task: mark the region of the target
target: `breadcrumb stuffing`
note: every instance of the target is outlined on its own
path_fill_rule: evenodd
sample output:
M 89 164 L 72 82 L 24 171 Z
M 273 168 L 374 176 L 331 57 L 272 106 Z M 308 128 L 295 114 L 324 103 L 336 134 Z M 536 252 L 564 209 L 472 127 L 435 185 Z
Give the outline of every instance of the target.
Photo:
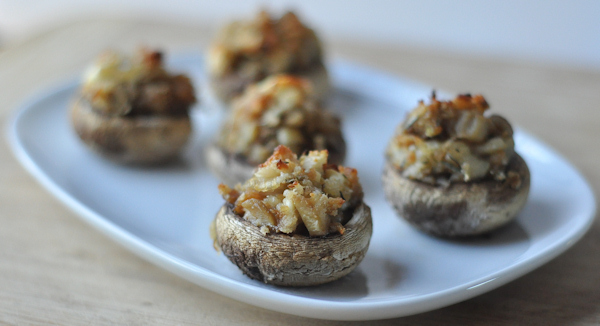
M 196 102 L 193 87 L 189 78 L 183 75 L 172 75 L 165 70 L 163 62 L 163 54 L 157 51 L 141 48 L 132 56 L 127 56 L 114 51 L 106 51 L 100 55 L 93 65 L 89 67 L 85 73 L 81 92 L 83 97 L 89 102 L 94 110 L 100 113 L 110 115 L 161 114 L 174 115 L 187 113 L 192 104 Z
M 227 202 L 234 205 L 233 211 L 260 228 L 264 234 L 275 232 L 290 234 L 302 234 L 307 232 L 311 236 L 324 236 L 330 233 L 344 233 L 344 224 L 355 207 L 362 201 L 363 192 L 355 169 L 327 163 L 328 154 L 326 150 L 312 151 L 298 158 L 289 148 L 279 145 L 268 160 L 259 166 L 253 177 L 243 184 L 238 184 L 234 190 L 223 184 L 219 184 L 219 192 Z
M 388 159 L 405 177 L 433 184 L 447 185 L 452 182 L 470 182 L 488 178 L 503 181 L 507 178 L 506 168 L 514 154 L 513 128 L 505 119 L 497 115 L 484 116 L 489 107 L 483 96 L 466 94 L 457 96 L 453 101 L 439 101 L 433 92 L 430 104 L 425 104 L 422 100 L 398 128 L 387 148 L 386 154 Z M 511 175 L 511 184 L 518 184 Z
M 320 42 L 313 30 L 305 26 L 293 12 L 289 12 L 278 18 L 273 18 L 265 11 L 261 11 L 254 19 L 237 21 L 230 23 L 221 30 L 209 50 L 208 61 L 209 73 L 213 76 L 223 76 L 234 71 L 243 77 L 253 80 L 259 80 L 270 75 L 280 73 L 290 73 L 320 64 L 322 59 Z
M 289 75 L 276 75 L 248 87 L 242 96 L 234 101 L 231 112 L 221 128 L 221 132 L 217 140 L 219 146 L 227 152 L 240 156 L 250 163 L 257 164 L 266 160 L 278 145 L 284 145 L 290 148 L 294 153 L 301 153 L 308 150 L 334 150 L 343 145 L 339 119 L 329 112 L 322 109 L 314 97 L 311 85 L 307 80 Z

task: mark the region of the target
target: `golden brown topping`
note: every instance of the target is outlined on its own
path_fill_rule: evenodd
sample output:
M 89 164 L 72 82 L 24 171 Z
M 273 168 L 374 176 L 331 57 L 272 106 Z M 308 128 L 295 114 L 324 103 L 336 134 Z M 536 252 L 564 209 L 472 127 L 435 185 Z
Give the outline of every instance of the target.
M 289 12 L 278 19 L 271 18 L 266 11 L 261 11 L 253 21 L 235 21 L 226 26 L 219 34 L 209 52 L 208 63 L 210 74 L 214 76 L 222 76 L 234 71 L 245 77 L 256 80 L 272 74 L 290 72 L 303 69 L 312 65 L 321 63 L 321 50 L 319 41 L 313 31 L 302 24 L 294 13 Z
M 237 185 L 234 190 L 223 184 L 219 185 L 219 192 L 227 202 L 234 205 L 234 212 L 259 227 L 266 234 L 271 232 L 292 233 L 302 233 L 307 231 L 310 236 L 322 236 L 336 232 L 344 234 L 343 225 L 346 221 L 349 213 L 362 201 L 363 192 L 355 169 L 327 163 L 328 151 L 312 151 L 298 158 L 290 149 L 284 146 L 278 146 L 271 157 L 258 168 L 253 177 L 241 185 Z
M 425 104 L 422 100 L 399 127 L 387 150 L 388 159 L 401 171 L 405 177 L 435 184 L 459 181 L 466 182 L 477 180 L 490 176 L 500 181 L 506 180 L 506 167 L 514 153 L 513 131 L 509 123 L 502 117 L 495 115 L 486 118 L 483 113 L 490 107 L 482 95 L 460 95 L 451 101 L 438 101 L 433 93 L 431 103 Z
M 342 142 L 339 120 L 330 113 L 319 108 L 317 101 L 313 98 L 311 86 L 306 80 L 288 75 L 277 75 L 268 78 L 261 82 L 248 87 L 243 95 L 234 102 L 232 111 L 222 127 L 222 131 L 218 139 L 218 145 L 228 152 L 244 157 L 248 162 L 257 164 L 267 159 L 277 145 L 281 144 L 286 146 L 296 153 L 301 153 L 308 150 L 319 149 L 328 149 L 333 150 L 338 146 L 337 142 Z
M 163 68 L 162 53 L 141 48 L 133 57 L 127 57 L 113 51 L 108 51 L 100 55 L 95 64 L 88 69 L 85 75 L 82 88 L 82 96 L 89 101 L 93 109 L 103 114 L 118 115 L 149 114 L 185 114 L 195 101 L 194 89 L 189 78 L 183 75 L 171 75 Z

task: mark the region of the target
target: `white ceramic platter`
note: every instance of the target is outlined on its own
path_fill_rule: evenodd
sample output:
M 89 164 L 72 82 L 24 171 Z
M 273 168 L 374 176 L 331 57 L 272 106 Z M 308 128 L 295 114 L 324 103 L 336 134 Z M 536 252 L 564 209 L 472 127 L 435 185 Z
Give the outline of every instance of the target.
M 515 135 L 517 150 L 525 159 L 531 169 L 532 181 L 529 201 L 514 223 L 485 238 L 457 241 L 437 239 L 418 232 L 397 217 L 384 199 L 380 180 L 384 149 L 396 126 L 419 99 L 427 98 L 431 91 L 429 87 L 348 63 L 336 62 L 330 66 L 336 92 L 329 107 L 343 116 L 344 131 L 349 148 L 347 165 L 357 168 L 366 194 L 365 202 L 372 207 L 374 231 L 369 252 L 360 266 L 347 277 L 327 285 L 308 288 L 278 288 L 249 279 L 222 255 L 216 254 L 209 236 L 209 224 L 223 201 L 217 192 L 218 180 L 209 173 L 204 162 L 203 149 L 218 128 L 223 113 L 206 90 L 201 55 L 181 55 L 168 62 L 173 69 L 188 72 L 203 91 L 198 95 L 202 102 L 193 114 L 196 131 L 190 145 L 178 163 L 158 168 L 139 168 L 116 165 L 97 156 L 86 148 L 71 131 L 67 114 L 71 99 L 78 85 L 73 81 L 33 98 L 19 109 L 9 125 L 9 141 L 18 159 L 48 190 L 90 224 L 140 256 L 194 283 L 221 294 L 250 304 L 285 313 L 325 319 L 354 320 L 379 319 L 409 315 L 438 308 L 468 299 L 500 286 L 544 264 L 574 244 L 590 226 L 595 212 L 594 197 L 588 184 L 566 160 L 538 140 L 520 130 Z M 501 113 L 502 108 L 492 108 L 494 112 Z

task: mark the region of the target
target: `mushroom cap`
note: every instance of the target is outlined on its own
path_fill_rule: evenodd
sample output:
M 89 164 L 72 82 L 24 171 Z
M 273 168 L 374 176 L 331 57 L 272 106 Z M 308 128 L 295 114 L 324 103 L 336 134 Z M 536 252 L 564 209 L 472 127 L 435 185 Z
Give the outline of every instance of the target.
M 362 202 L 354 211 L 349 221 L 344 225 L 345 230 L 344 234 L 332 234 L 322 237 L 313 237 L 302 235 L 291 235 L 280 233 L 263 234 L 258 227 L 233 212 L 231 203 L 223 205 L 216 216 L 215 223 L 217 242 L 225 256 L 240 268 L 244 274 L 253 279 L 280 286 L 309 286 L 321 284 L 336 280 L 350 273 L 362 260 L 367 252 L 372 232 L 372 221 L 370 208 Z
M 210 170 L 224 183 L 231 187 L 239 183 L 243 183 L 252 177 L 258 165 L 254 165 L 249 163 L 241 156 L 230 153 L 226 151 L 215 143 L 212 143 L 206 147 L 205 152 L 207 163 Z M 329 150 L 329 162 L 340 165 L 344 162 L 346 151 L 346 147 L 345 143 L 340 133 L 339 139 L 335 139 L 336 145 L 336 150 Z
M 260 81 L 253 78 L 241 75 L 239 72 L 234 71 L 230 73 L 219 77 L 215 76 L 210 76 L 210 84 L 211 88 L 217 97 L 223 102 L 228 103 L 234 98 L 242 93 L 248 85 Z M 326 69 L 323 64 L 319 63 L 308 69 L 290 72 L 287 72 L 292 75 L 304 78 L 310 81 L 313 87 L 314 95 L 320 101 L 325 100 L 330 91 L 331 87 Z
M 520 176 L 521 182 L 520 187 L 512 188 L 506 183 L 490 180 L 467 183 L 452 183 L 447 187 L 433 185 L 405 178 L 389 161 L 384 168 L 382 179 L 386 199 L 392 204 L 398 215 L 419 229 L 428 233 L 439 236 L 449 237 L 479 235 L 493 230 L 513 220 L 526 203 L 530 187 L 530 173 L 526 163 L 516 152 L 506 169 L 514 171 Z
M 177 156 L 187 142 L 192 130 L 189 115 L 142 115 L 132 116 L 104 115 L 94 111 L 88 101 L 80 97 L 76 100 L 71 109 L 70 114 L 71 122 L 78 136 L 93 150 L 110 159 L 121 163 L 134 164 L 155 164 L 164 162 Z

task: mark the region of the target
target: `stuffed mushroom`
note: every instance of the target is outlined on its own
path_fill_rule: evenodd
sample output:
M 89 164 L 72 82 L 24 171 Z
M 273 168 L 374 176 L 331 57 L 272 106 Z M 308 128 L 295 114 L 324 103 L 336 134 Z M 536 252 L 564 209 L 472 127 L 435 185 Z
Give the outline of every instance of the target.
M 298 158 L 288 147 L 279 146 L 268 160 L 260 166 L 252 178 L 233 189 L 221 183 L 219 190 L 226 202 L 217 214 L 211 230 L 216 246 L 249 277 L 271 284 L 283 286 L 309 286 L 331 282 L 351 272 L 362 260 L 367 252 L 372 232 L 371 210 L 363 201 L 363 192 L 355 169 L 329 164 L 327 151 L 312 151 Z
M 421 101 L 398 128 L 386 151 L 386 162 L 382 179 L 387 200 L 391 203 L 399 215 L 411 224 L 424 231 L 435 235 L 448 237 L 477 235 L 491 231 L 511 221 L 524 206 L 527 200 L 530 186 L 530 175 L 526 162 L 514 151 L 513 129 L 505 119 L 497 115 L 488 116 L 484 114 L 490 108 L 483 96 L 460 95 L 451 101 L 438 101 L 434 93 L 429 105 Z
M 160 163 L 176 157 L 187 142 L 192 130 L 189 111 L 196 100 L 193 86 L 189 78 L 183 75 L 168 73 L 163 66 L 163 56 L 161 52 L 141 49 L 134 56 L 128 57 L 113 51 L 104 52 L 85 74 L 83 84 L 70 111 L 71 122 L 77 135 L 93 150 L 110 159 L 122 163 L 145 164 Z
M 321 44 L 314 31 L 303 24 L 294 13 L 289 12 L 278 18 L 273 18 L 266 11 L 261 11 L 253 20 L 235 21 L 229 24 L 220 31 L 209 50 L 207 58 L 207 64 L 211 87 L 215 94 L 222 100 L 227 102 L 243 92 L 247 86 L 274 74 L 291 74 L 300 76 L 309 80 L 313 83 L 316 96 L 321 99 L 325 98 L 330 88 L 329 80 L 322 58 Z
M 321 108 L 319 102 L 315 100 L 312 86 L 310 82 L 299 77 L 287 75 L 274 75 L 259 83 L 249 86 L 243 94 L 233 102 L 232 108 L 224 122 L 215 142 L 207 148 L 206 153 L 209 167 L 221 180 L 231 186 L 244 181 L 251 177 L 257 165 L 266 160 L 278 145 L 285 145 L 296 153 L 302 153 L 306 151 L 328 149 L 329 159 L 333 164 L 342 164 L 347 149 L 341 131 L 340 120 L 331 113 Z

